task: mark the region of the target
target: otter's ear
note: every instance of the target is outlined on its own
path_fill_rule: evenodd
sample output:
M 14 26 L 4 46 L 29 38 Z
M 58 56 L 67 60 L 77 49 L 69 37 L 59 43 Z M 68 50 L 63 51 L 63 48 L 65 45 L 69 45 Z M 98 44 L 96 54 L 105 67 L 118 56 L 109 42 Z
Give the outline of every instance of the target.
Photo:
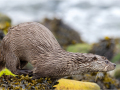
M 96 60 L 97 60 L 97 57 L 95 56 L 91 59 Z

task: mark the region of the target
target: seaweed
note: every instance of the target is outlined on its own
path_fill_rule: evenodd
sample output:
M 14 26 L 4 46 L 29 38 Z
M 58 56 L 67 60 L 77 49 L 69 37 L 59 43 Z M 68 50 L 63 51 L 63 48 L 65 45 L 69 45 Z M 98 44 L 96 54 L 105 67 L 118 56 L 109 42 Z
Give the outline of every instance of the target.
M 83 75 L 83 77 L 81 81 L 83 81 L 94 82 L 98 84 L 102 90 L 111 89 L 120 89 L 120 81 L 111 76 L 106 72 L 91 72 L 93 73 L 88 73 Z M 102 73 L 102 76 L 98 76 L 98 73 Z
M 54 89 L 53 85 L 54 85 L 50 78 L 43 78 L 32 80 L 32 77 L 27 76 L 29 75 L 24 76 L 24 75 L 13 76 L 7 75 L 9 76 L 6 75 L 4 75 L 0 77 L 0 83 L 1 81 L 0 86 L 2 89 L 8 89 L 6 90 L 11 89 L 15 90 L 13 89 L 18 90 L 24 89 L 27 90 L 25 89 L 30 90 L 40 90 L 38 89 L 42 90 L 45 90 Z
M 6 90 L 11 89 L 15 90 L 13 89 L 18 90 L 22 89 L 33 90 L 38 90 L 39 89 L 44 90 L 49 89 L 53 89 L 56 88 L 52 86 L 59 83 L 56 83 L 56 81 L 53 82 L 50 78 L 42 78 L 33 80 L 32 77 L 27 76 L 29 75 L 16 75 L 14 74 L 6 68 L 4 69 L 0 72 L 0 85 L 1 89 L 5 90 L 8 89 Z

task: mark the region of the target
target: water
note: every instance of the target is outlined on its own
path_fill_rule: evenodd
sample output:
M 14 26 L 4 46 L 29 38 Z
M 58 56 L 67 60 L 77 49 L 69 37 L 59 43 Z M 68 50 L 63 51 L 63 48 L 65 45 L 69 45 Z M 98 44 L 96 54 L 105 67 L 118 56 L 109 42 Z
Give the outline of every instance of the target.
M 98 41 L 98 40 L 103 38 L 106 36 L 112 37 L 117 38 L 115 37 L 120 37 L 120 0 L 0 0 L 0 12 L 1 12 L 8 15 L 12 20 L 13 25 L 15 25 L 19 23 L 31 21 L 42 21 L 43 19 L 43 18 L 47 17 L 51 19 L 54 17 L 60 18 L 61 19 L 67 24 L 79 32 L 83 40 L 89 43 L 93 43 Z

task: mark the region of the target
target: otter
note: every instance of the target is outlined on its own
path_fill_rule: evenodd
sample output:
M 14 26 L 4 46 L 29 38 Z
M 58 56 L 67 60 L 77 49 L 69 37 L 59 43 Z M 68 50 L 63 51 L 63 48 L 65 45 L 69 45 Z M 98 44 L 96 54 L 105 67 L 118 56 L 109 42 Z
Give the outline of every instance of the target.
M 23 23 L 16 26 L 10 28 L 7 34 L 3 39 L 1 45 L 1 52 L 0 65 L 0 69 L 4 68 L 5 67 L 9 69 L 12 73 L 17 74 L 30 74 L 31 72 L 33 73 L 33 77 L 34 79 L 36 78 L 47 77 L 55 79 L 59 79 L 65 76 L 76 75 L 87 72 L 98 72 L 96 71 L 104 72 L 109 71 L 115 69 L 115 64 L 109 61 L 106 57 L 93 54 L 81 53 L 76 53 L 68 52 L 62 49 L 61 47 L 54 36 L 51 32 L 51 31 L 41 24 L 36 22 L 26 22 L 28 23 Z M 28 62 L 32 64 L 34 68 L 32 69 L 34 70 L 24 70 L 23 68 Z

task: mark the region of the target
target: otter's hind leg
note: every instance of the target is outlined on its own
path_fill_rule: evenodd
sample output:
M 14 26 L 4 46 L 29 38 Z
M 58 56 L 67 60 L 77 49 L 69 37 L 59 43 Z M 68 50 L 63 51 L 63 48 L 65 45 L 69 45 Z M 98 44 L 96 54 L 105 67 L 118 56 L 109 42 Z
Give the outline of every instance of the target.
M 18 58 L 12 53 L 11 52 L 7 52 L 5 56 L 6 66 L 6 68 L 10 70 L 11 72 L 15 74 L 20 74 L 18 73 L 19 65 L 20 63 Z
M 18 57 L 13 53 L 9 53 L 11 52 L 5 54 L 7 55 L 5 57 L 6 61 L 6 66 L 12 73 L 20 75 L 23 74 L 25 75 L 30 74 L 33 72 L 29 70 L 22 70 L 20 65 L 20 61 Z

